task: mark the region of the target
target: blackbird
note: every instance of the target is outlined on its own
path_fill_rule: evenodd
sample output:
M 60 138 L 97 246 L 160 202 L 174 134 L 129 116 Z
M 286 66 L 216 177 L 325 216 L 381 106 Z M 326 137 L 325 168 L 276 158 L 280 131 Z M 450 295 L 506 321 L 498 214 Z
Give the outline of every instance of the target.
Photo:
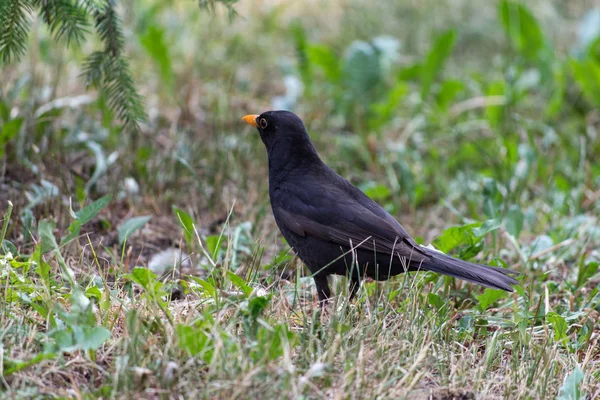
M 258 115 L 245 115 L 242 120 L 257 128 L 268 154 L 269 193 L 272 210 L 276 223 L 288 243 L 310 270 L 315 282 L 320 302 L 326 303 L 331 294 L 327 277 L 333 274 L 350 276 L 350 299 L 355 295 L 364 276 L 379 280 L 386 280 L 392 276 L 409 271 L 432 271 L 492 288 L 513 291 L 511 285 L 518 283 L 511 275 L 517 273 L 508 269 L 477 264 L 453 258 L 438 251 L 419 245 L 393 217 L 374 201 L 323 163 L 310 140 L 302 120 L 293 113 L 286 111 L 268 111 Z

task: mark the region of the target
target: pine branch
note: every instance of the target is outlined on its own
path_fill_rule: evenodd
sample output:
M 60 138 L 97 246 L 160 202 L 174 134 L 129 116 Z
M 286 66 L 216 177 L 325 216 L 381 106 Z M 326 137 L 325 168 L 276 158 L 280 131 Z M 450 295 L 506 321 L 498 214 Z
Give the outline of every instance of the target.
M 88 31 L 89 25 L 87 18 L 87 10 L 76 2 L 69 0 L 35 0 L 35 5 L 40 9 L 40 13 L 43 19 L 47 24 L 51 33 L 54 34 L 56 41 L 66 36 L 67 46 L 74 42 L 79 45 Z
M 228 11 L 229 20 L 233 20 L 237 14 L 236 10 L 235 10 L 234 6 L 239 0 L 199 0 L 198 2 L 199 8 L 208 10 L 209 12 L 214 13 L 217 3 L 221 3 Z
M 124 126 L 134 131 L 139 130 L 139 122 L 144 121 L 146 117 L 142 99 L 136 89 L 135 83 L 132 77 L 127 59 L 121 56 L 117 58 L 109 58 L 110 62 L 108 64 L 104 74 L 105 78 L 104 83 L 109 105 L 116 111 L 118 116 L 124 121 Z
M 106 0 L 106 7 L 103 9 L 96 9 L 93 14 L 94 14 L 96 29 L 101 39 L 105 45 L 105 51 L 114 57 L 118 57 L 124 49 L 124 39 L 120 19 L 115 9 L 116 7 L 116 0 Z
M 121 25 L 121 21 L 116 11 L 116 0 L 104 0 L 104 6 L 98 4 L 98 0 L 88 0 L 88 8 L 94 16 L 96 29 L 104 44 L 104 51 L 92 53 L 85 61 L 83 76 L 87 87 L 95 87 L 103 91 L 106 95 L 109 106 L 115 111 L 117 115 L 124 123 L 124 128 L 135 132 L 139 130 L 139 122 L 144 121 L 146 116 L 141 96 L 137 92 L 134 80 L 131 74 L 129 64 L 126 58 L 122 55 L 125 43 Z
M 28 34 L 31 22 L 29 16 L 32 11 L 31 3 L 27 0 L 0 0 L 0 57 L 4 63 L 8 63 L 14 60 L 18 60 L 26 51 L 28 40 Z

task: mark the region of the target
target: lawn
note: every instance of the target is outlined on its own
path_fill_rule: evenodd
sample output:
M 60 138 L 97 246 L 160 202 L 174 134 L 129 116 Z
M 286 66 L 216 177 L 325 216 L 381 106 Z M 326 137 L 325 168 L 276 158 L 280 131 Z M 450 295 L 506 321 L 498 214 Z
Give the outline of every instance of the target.
M 75 23 L 59 25 L 39 14 L 42 1 L 4 0 L 0 14 L 0 398 L 299 399 L 599 399 L 600 395 L 600 5 L 594 0 L 475 1 L 467 0 L 372 2 L 365 0 L 164 1 L 146 0 L 119 1 L 112 18 L 121 18 L 121 33 L 85 14 L 52 15 Z M 302 117 L 322 160 L 388 210 L 420 242 L 462 259 L 520 271 L 514 293 L 485 288 L 432 273 L 407 273 L 385 282 L 365 281 L 356 299 L 349 301 L 346 278 L 332 279 L 334 297 L 327 309 L 321 310 L 311 275 L 284 241 L 274 221 L 269 204 L 267 155 L 257 131 L 240 118 L 272 109 L 289 109 Z M 122 52 L 124 64 L 92 64 L 112 33 L 120 38 L 112 52 Z M 17 31 L 14 49 L 6 33 L 15 21 L 29 30 Z M 82 26 L 89 32 L 77 41 L 66 38 Z M 104 0 L 85 0 L 92 7 L 104 7 Z

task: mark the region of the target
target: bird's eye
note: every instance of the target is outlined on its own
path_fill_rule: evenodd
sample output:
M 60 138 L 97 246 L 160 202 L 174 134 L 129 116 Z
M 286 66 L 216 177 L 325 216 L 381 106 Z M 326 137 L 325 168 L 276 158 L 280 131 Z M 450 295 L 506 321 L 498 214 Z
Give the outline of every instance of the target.
M 261 118 L 259 122 L 260 127 L 261 129 L 265 129 L 268 125 L 267 120 L 265 118 Z

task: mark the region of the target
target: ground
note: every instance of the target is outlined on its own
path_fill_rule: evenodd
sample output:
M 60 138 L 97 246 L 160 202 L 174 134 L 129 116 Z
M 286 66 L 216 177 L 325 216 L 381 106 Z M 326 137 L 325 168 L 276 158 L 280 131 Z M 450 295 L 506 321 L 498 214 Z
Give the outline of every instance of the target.
M 79 76 L 82 57 L 98 47 L 97 37 L 76 48 L 52 40 L 41 21 L 35 22 L 27 54 L 20 62 L 3 65 L 0 77 L 0 206 L 3 246 L 0 252 L 0 389 L 7 398 L 408 398 L 412 399 L 591 398 L 600 397 L 600 297 L 598 293 L 600 253 L 600 92 L 587 77 L 600 69 L 600 31 L 594 31 L 592 1 L 483 2 L 455 0 L 368 4 L 364 1 L 292 1 L 237 2 L 233 20 L 218 3 L 213 11 L 198 9 L 197 3 L 137 0 L 118 9 L 123 18 L 131 69 L 149 116 L 136 133 L 125 130 L 99 91 L 86 91 Z M 408 274 L 383 283 L 365 282 L 355 301 L 348 301 L 345 278 L 333 279 L 334 300 L 326 310 L 319 309 L 311 276 L 284 242 L 274 222 L 269 205 L 266 153 L 256 131 L 241 121 L 242 115 L 283 107 L 299 114 L 324 161 L 385 207 L 419 241 L 461 258 L 513 268 L 522 274 L 513 294 L 491 290 L 432 274 Z M 16 123 L 19 133 L 4 143 Z

